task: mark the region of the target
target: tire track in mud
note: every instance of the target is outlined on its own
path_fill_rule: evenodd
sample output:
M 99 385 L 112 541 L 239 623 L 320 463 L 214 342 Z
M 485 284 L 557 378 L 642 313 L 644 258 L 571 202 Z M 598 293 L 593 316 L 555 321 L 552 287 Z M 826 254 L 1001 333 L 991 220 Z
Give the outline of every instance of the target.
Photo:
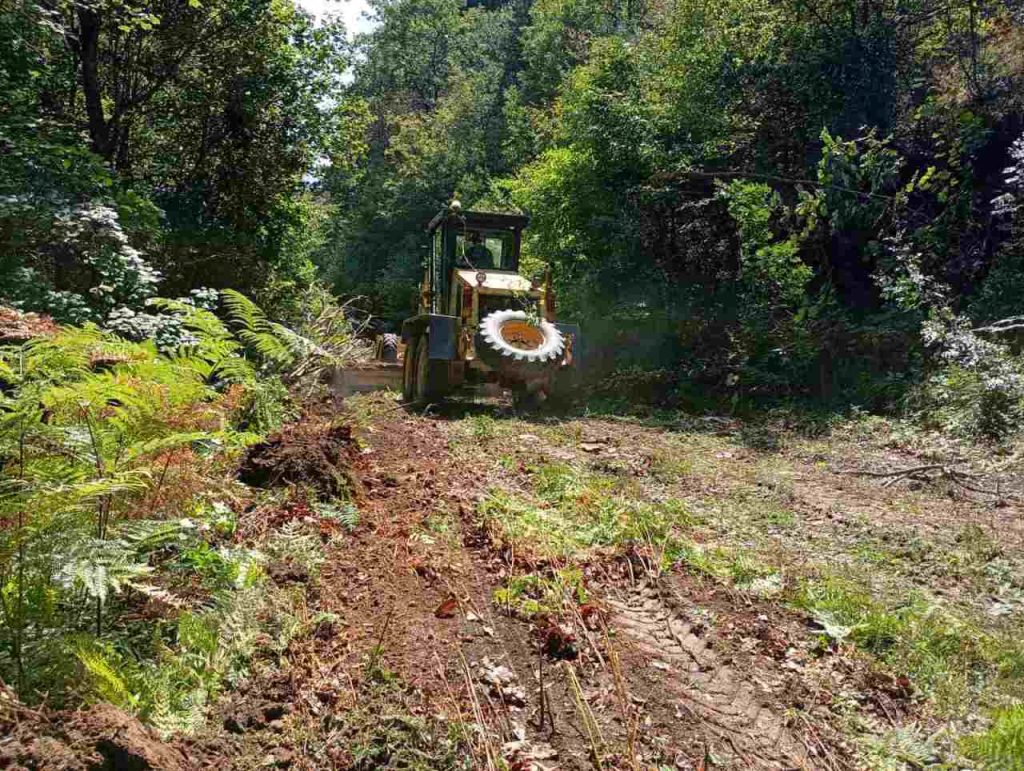
M 707 745 L 716 747 L 715 754 L 729 754 L 730 760 L 746 767 L 770 769 L 811 769 L 806 748 L 787 726 L 785 718 L 752 684 L 751 678 L 727 663 L 713 648 L 701 624 L 694 624 L 679 616 L 662 600 L 658 587 L 649 585 L 625 599 L 605 601 L 611 612 L 610 624 L 625 635 L 632 647 L 663 673 L 664 696 L 679 700 L 680 711 L 688 712 L 699 720 Z
M 348 645 L 350 666 L 374 645 L 383 617 L 388 615 L 388 657 L 394 667 L 429 694 L 450 686 L 460 655 L 471 662 L 488 656 L 511 665 L 528 689 L 523 717 L 536 714 L 540 696 L 533 675 L 538 648 L 528 623 L 497 613 L 490 605 L 492 589 L 499 587 L 506 568 L 488 544 L 470 539 L 457 544 L 413 545 L 410 534 L 422 518 L 439 505 L 457 515 L 463 529 L 475 527 L 472 501 L 482 494 L 487 478 L 452 455 L 442 421 L 399 413 L 372 422 L 361 470 L 368 489 L 365 522 L 371 529 L 358 547 L 354 543 L 324 568 L 330 583 L 348 583 L 346 591 L 334 594 L 330 607 L 352 621 Z M 713 636 L 728 649 L 734 642 L 726 633 L 711 635 L 699 624 L 686 620 L 663 595 L 665 586 L 646 584 L 629 591 L 624 584 L 593 588 L 593 594 L 608 610 L 609 641 L 623 654 L 623 673 L 642 717 L 651 725 L 650 735 L 641 736 L 639 749 L 645 758 L 675 758 L 676 768 L 707 768 L 700 756 L 706 752 L 715 768 L 815 769 L 799 729 L 786 725 L 787 699 L 761 691 L 758 679 L 779 680 L 781 672 L 741 666 L 709 645 Z M 576 717 L 571 695 L 562 683 L 547 695 L 548 707 L 557 709 L 561 726 L 558 735 L 540 735 L 527 723 L 529 738 L 551 742 L 561 753 L 555 769 L 590 768 L 586 742 L 574 737 L 569 725 Z M 600 702 L 613 688 L 613 673 L 592 663 L 577 668 L 583 686 L 596 698 L 596 715 L 615 746 L 624 746 L 623 730 L 616 708 Z M 492 627 L 487 637 L 461 616 L 468 608 L 461 608 L 455 621 L 438 619 L 432 610 L 452 591 Z M 701 609 L 702 599 L 693 595 L 683 603 Z M 363 579 L 356 585 L 343 579 L 355 575 Z

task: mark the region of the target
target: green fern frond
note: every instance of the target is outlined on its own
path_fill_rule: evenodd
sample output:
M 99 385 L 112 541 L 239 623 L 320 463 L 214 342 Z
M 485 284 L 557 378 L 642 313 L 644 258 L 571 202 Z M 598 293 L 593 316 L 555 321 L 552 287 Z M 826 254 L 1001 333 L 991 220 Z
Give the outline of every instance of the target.
M 132 459 L 152 455 L 211 438 L 209 432 L 180 432 L 147 440 L 129 446 L 126 451 L 127 458 Z
M 146 554 L 155 550 L 166 544 L 183 540 L 195 535 L 197 526 L 189 520 L 132 520 L 117 524 L 111 531 L 111 538 L 120 542 L 124 547 L 138 555 Z
M 214 374 L 227 382 L 249 384 L 256 381 L 256 370 L 252 363 L 245 359 L 237 356 L 224 356 L 218 360 L 213 369 Z
M 95 506 L 104 498 L 133 494 L 144 491 L 151 474 L 150 469 L 142 468 L 122 472 L 106 478 L 90 478 L 68 484 L 42 484 L 38 486 L 29 503 L 34 509 L 51 510 L 59 509 L 78 510 Z
M 980 763 L 981 768 L 1003 771 L 1024 771 L 1024 703 L 1018 703 L 995 713 L 992 724 L 986 732 L 964 738 L 962 744 L 968 755 Z
M 179 316 L 185 328 L 200 337 L 216 340 L 227 340 L 231 338 L 231 333 L 220 319 L 212 312 L 181 301 L 164 298 L 155 298 L 148 303 L 157 309 Z
M 185 612 L 178 617 L 178 644 L 183 650 L 201 655 L 206 658 L 211 658 L 218 649 L 219 635 L 216 625 L 207 619 L 189 612 Z
M 360 519 L 360 514 L 358 508 L 353 504 L 349 502 L 339 502 L 330 504 L 319 504 L 317 507 L 317 513 L 321 516 L 331 519 L 339 523 L 348 530 L 352 531 L 358 526 Z
M 147 564 L 134 561 L 134 552 L 118 541 L 91 539 L 84 539 L 77 542 L 61 561 L 59 575 L 66 584 L 80 587 L 91 597 L 105 603 L 110 593 L 119 593 L 122 588 L 135 580 L 152 572 L 153 568 Z
M 300 354 L 295 346 L 296 339 L 301 340 L 301 336 L 278 324 L 269 321 L 263 311 L 248 298 L 235 290 L 222 290 L 221 296 L 231 321 L 237 328 L 236 336 L 262 359 L 278 369 L 290 366 Z
M 88 639 L 81 639 L 76 647 L 75 652 L 76 657 L 85 670 L 95 694 L 101 699 L 123 709 L 134 711 L 138 700 L 131 691 L 125 678 L 118 670 L 118 660 L 113 654 L 98 643 Z
M 254 302 L 244 295 L 232 289 L 226 289 L 221 291 L 221 298 L 232 322 L 244 329 L 253 332 L 270 332 L 268 321 L 263 311 Z

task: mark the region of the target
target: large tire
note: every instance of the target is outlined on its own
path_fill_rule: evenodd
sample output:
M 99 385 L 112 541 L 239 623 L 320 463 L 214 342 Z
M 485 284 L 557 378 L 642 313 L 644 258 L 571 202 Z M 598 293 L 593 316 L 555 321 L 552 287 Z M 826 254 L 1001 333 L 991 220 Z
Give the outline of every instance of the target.
M 421 336 L 417 347 L 415 359 L 415 394 L 413 402 L 417 405 L 422 405 L 429 401 L 430 395 L 430 387 L 429 346 L 427 336 Z
M 409 342 L 406 348 L 403 366 L 403 380 L 402 397 L 404 403 L 410 404 L 415 401 L 417 393 L 416 374 L 417 376 L 417 354 L 420 347 L 421 336 L 415 336 Z
M 392 333 L 384 333 L 378 338 L 377 349 L 377 360 L 387 363 L 393 363 L 397 362 L 398 356 L 399 336 Z
M 448 393 L 448 371 L 449 363 L 443 360 L 433 361 L 429 359 L 429 345 L 427 336 L 419 336 L 415 354 L 415 379 L 413 404 L 424 405 L 432 401 L 442 399 Z
M 555 326 L 546 320 L 532 321 L 524 311 L 508 310 L 494 311 L 481 321 L 478 334 L 478 353 L 490 366 L 501 367 L 515 362 L 530 365 L 552 365 L 563 357 L 565 347 L 564 338 Z

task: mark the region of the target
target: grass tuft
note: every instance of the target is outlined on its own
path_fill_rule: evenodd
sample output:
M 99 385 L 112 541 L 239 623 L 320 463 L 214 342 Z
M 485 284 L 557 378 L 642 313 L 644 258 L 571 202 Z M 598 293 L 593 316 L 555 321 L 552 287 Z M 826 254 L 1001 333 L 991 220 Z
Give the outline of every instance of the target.
M 967 737 L 962 740 L 962 747 L 967 756 L 978 762 L 982 768 L 1003 771 L 1024 771 L 1024 702 L 1001 710 L 994 713 L 992 725 L 983 733 Z

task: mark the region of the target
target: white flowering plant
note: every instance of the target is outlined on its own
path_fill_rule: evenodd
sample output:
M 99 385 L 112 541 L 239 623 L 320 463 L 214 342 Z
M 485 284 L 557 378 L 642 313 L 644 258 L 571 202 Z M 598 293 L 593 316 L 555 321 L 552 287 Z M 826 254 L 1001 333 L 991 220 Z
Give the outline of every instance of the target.
M 0 196 L 0 222 L 19 228 L 25 234 L 15 253 L 8 255 L 0 264 L 0 301 L 22 310 L 46 312 L 59 321 L 70 323 L 102 322 L 117 309 L 142 307 L 155 293 L 161 276 L 132 244 L 120 221 L 117 210 L 111 205 L 94 201 L 85 203 L 57 205 L 29 196 Z
M 921 315 L 921 340 L 930 355 L 933 370 L 911 402 L 919 416 L 938 427 L 964 437 L 1003 440 L 1024 430 L 1024 356 L 1002 332 L 1017 329 L 1017 316 L 992 322 L 1007 313 L 1024 314 L 1020 301 L 1021 261 L 1024 255 L 1024 135 L 1011 146 L 1010 163 L 1004 173 L 1005 191 L 993 200 L 993 214 L 1014 236 L 967 313 L 956 310 L 951 289 L 924 269 L 925 255 L 914 247 L 911 239 L 900 234 L 886 241 L 886 258 L 874 276 L 883 298 L 904 311 Z M 979 325 L 979 319 L 990 323 Z

